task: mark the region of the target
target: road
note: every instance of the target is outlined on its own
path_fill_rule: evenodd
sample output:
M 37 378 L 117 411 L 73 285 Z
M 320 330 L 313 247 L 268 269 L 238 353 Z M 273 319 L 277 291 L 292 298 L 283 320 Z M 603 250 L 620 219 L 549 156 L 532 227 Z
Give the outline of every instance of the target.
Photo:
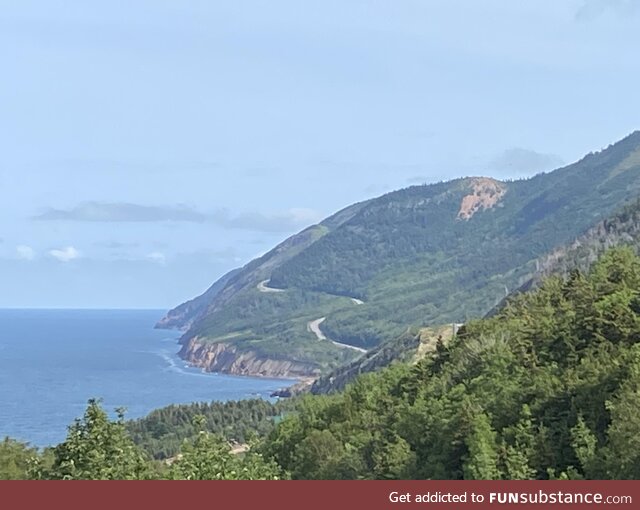
M 270 281 L 269 279 L 261 281 L 257 286 L 257 289 L 261 292 L 270 293 L 285 292 L 285 289 L 280 289 L 269 287 L 268 285 Z M 356 298 L 350 298 L 353 303 L 357 305 L 361 305 L 365 303 L 361 300 Z
M 318 340 L 323 341 L 330 341 L 335 345 L 342 348 L 348 348 L 363 353 L 367 352 L 365 349 L 351 345 L 338 342 L 328 339 L 320 328 L 320 324 L 327 318 L 322 316 L 321 318 L 307 322 L 307 331 L 314 333 Z M 260 292 L 269 293 L 286 292 L 282 289 L 272 288 L 268 286 L 270 280 L 268 279 L 260 282 L 257 286 L 257 288 Z M 362 305 L 363 301 L 356 298 L 350 298 L 353 303 L 357 305 Z
M 367 352 L 365 349 L 351 345 L 338 342 L 328 339 L 325 335 L 320 328 L 320 324 L 325 321 L 326 317 L 322 317 L 311 321 L 307 323 L 307 330 L 315 334 L 318 340 L 328 340 L 332 342 L 335 345 L 342 348 L 348 348 L 363 353 Z
M 271 293 L 285 292 L 285 290 L 284 289 L 280 289 L 268 287 L 269 279 L 262 281 L 257 285 L 257 288 L 260 292 Z

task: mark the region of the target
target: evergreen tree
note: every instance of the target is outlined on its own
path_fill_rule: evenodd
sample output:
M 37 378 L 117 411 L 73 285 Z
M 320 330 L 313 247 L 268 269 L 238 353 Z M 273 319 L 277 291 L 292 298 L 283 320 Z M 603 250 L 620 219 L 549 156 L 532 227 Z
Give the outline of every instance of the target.
M 500 473 L 498 467 L 498 454 L 496 442 L 496 433 L 491 427 L 490 421 L 484 412 L 479 412 L 473 421 L 470 434 L 466 438 L 468 453 L 463 467 L 465 479 L 486 480 L 500 479 Z

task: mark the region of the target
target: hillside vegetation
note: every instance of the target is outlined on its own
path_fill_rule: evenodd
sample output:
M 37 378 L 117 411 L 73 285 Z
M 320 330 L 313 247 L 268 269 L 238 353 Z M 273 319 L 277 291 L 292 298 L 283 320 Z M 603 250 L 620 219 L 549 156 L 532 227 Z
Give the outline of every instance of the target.
M 132 438 L 151 458 L 160 460 L 172 458 L 179 454 L 185 440 L 196 437 L 200 429 L 219 435 L 232 444 L 242 444 L 265 435 L 272 430 L 278 418 L 290 407 L 291 403 L 286 401 L 274 404 L 261 399 L 248 399 L 250 400 L 173 405 L 155 410 L 145 417 L 126 423 L 126 427 Z M 203 418 L 200 422 L 194 423 L 195 416 Z
M 539 286 L 550 275 L 568 276 L 575 268 L 587 273 L 590 268 L 607 249 L 622 245 L 632 248 L 636 253 L 640 253 L 640 200 L 636 200 L 623 208 L 618 212 L 589 229 L 585 234 L 545 255 L 535 262 L 537 269 L 528 280 L 489 312 L 489 316 L 501 310 L 512 296 Z M 432 344 L 433 337 L 443 333 L 443 342 L 448 340 L 451 325 L 446 326 L 422 328 L 421 332 L 407 332 L 371 350 L 364 356 L 344 366 L 336 368 L 316 381 L 311 389 L 312 393 L 328 393 L 342 388 L 359 374 L 378 370 L 396 361 L 404 361 L 419 356 Z
M 448 347 L 441 346 L 413 367 L 402 363 L 378 373 L 361 376 L 343 392 L 330 396 L 307 396 L 299 406 L 299 413 L 288 416 L 271 435 L 263 448 L 295 478 L 480 478 L 484 479 L 571 478 L 640 478 L 640 450 L 637 446 L 640 430 L 640 260 L 628 247 L 607 252 L 587 275 L 575 270 L 566 280 L 556 277 L 546 280 L 537 291 L 514 297 L 496 317 L 467 323 Z
M 331 341 L 371 350 L 404 334 L 408 327 L 419 328 L 432 325 L 464 322 L 485 315 L 508 294 L 536 276 L 542 257 L 576 239 L 640 194 L 640 131 L 613 145 L 566 167 L 525 180 L 502 182 L 487 178 L 469 178 L 404 189 L 350 207 L 292 237 L 261 258 L 249 263 L 198 303 L 197 316 L 182 315 L 182 324 L 190 325 L 181 342 L 216 342 L 235 345 L 236 352 L 252 352 L 256 358 L 294 361 L 309 367 L 309 372 L 324 373 L 360 358 L 360 353 L 340 347 Z M 322 317 L 321 330 L 330 341 L 319 341 L 307 325 Z M 169 314 L 177 325 L 175 310 Z

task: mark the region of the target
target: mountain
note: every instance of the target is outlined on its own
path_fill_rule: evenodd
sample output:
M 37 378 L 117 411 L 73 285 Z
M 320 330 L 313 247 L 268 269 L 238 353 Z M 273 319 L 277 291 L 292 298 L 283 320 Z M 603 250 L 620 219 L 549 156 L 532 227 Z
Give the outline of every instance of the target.
M 519 295 L 538 287 L 550 276 L 558 276 L 567 277 L 576 270 L 587 273 L 591 267 L 608 249 L 622 245 L 632 248 L 635 253 L 640 253 L 640 198 L 624 207 L 610 217 L 599 222 L 582 235 L 536 260 L 536 270 L 526 282 L 512 292 L 486 314 L 487 318 L 499 314 L 508 303 Z M 446 343 L 452 338 L 452 333 L 456 328 L 456 324 L 423 328 L 419 331 L 408 331 L 398 337 L 384 343 L 369 351 L 363 356 L 320 377 L 310 386 L 301 386 L 300 390 L 309 390 L 315 394 L 325 394 L 342 390 L 360 374 L 377 371 L 396 362 L 415 362 L 434 349 L 435 345 L 434 341 L 439 339 Z
M 590 154 L 572 165 L 525 180 L 503 182 L 486 177 L 472 177 L 403 189 L 352 206 L 286 240 L 270 252 L 228 276 L 194 306 L 174 310 L 160 324 L 186 328 L 181 355 L 189 361 L 210 370 L 244 374 L 314 378 L 339 366 L 346 365 L 394 338 L 398 338 L 411 326 L 419 328 L 436 324 L 463 323 L 487 313 L 507 295 L 533 278 L 540 269 L 540 259 L 579 237 L 640 195 L 640 132 L 636 132 L 605 150 Z

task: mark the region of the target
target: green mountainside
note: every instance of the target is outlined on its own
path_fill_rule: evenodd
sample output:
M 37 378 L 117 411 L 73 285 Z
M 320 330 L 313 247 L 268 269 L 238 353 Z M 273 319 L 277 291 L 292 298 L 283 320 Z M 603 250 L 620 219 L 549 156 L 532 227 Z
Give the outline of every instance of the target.
M 589 229 L 586 233 L 567 244 L 553 250 L 536 261 L 537 269 L 523 285 L 514 291 L 486 315 L 492 316 L 499 312 L 514 296 L 538 286 L 548 277 L 554 275 L 567 276 L 576 269 L 586 273 L 590 268 L 607 249 L 623 245 L 632 248 L 636 253 L 640 253 L 640 199 L 623 207 L 623 209 Z M 365 355 L 318 378 L 310 389 L 315 394 L 328 393 L 343 389 L 347 383 L 351 382 L 360 374 L 378 370 L 398 361 L 406 361 L 419 359 L 433 347 L 433 338 L 439 338 L 446 342 L 451 335 L 452 324 L 439 327 L 431 327 L 423 328 L 419 331 L 409 331 L 369 351 Z
M 621 245 L 629 245 L 637 252 L 640 247 L 640 198 L 623 207 L 619 212 L 600 222 L 568 245 L 557 248 L 542 258 L 532 279 L 525 283 L 525 288 L 538 284 L 545 278 L 551 275 L 561 275 L 565 276 L 576 269 L 586 272 L 607 249 Z
M 370 350 L 404 334 L 408 327 L 419 328 L 435 324 L 462 323 L 487 313 L 508 294 L 530 280 L 540 268 L 541 258 L 575 239 L 640 195 L 640 132 L 636 132 L 619 142 L 564 168 L 525 180 L 502 182 L 487 178 L 467 178 L 404 189 L 349 207 L 321 223 L 303 231 L 236 272 L 201 301 L 196 316 L 183 309 L 182 317 L 172 310 L 173 326 L 184 326 L 182 357 L 207 369 L 247 374 L 308 376 L 313 377 L 359 358 L 364 350 Z

